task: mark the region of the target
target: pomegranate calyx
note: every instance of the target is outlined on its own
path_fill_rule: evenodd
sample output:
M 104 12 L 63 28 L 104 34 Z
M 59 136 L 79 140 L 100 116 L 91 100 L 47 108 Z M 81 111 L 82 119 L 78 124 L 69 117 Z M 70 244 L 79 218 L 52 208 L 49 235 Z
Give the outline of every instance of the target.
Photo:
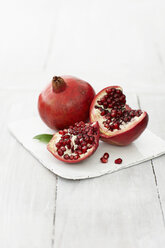
M 58 93 L 59 93 L 65 90 L 66 86 L 66 84 L 63 78 L 62 77 L 54 76 L 52 80 L 52 84 L 53 92 Z

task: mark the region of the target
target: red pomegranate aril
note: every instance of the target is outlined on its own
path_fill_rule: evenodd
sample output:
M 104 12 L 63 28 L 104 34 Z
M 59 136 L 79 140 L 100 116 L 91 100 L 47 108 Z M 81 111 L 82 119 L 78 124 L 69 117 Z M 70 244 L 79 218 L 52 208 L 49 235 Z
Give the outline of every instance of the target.
M 89 136 L 85 136 L 84 139 L 85 142 L 88 142 L 89 140 Z
M 87 146 L 83 146 L 82 149 L 82 151 L 84 154 L 87 150 Z
M 104 116 L 106 113 L 107 112 L 103 110 L 101 113 L 101 116 Z
M 103 157 L 101 158 L 100 159 L 102 163 L 107 163 L 108 161 L 109 160 Z
M 108 153 L 104 153 L 103 157 L 106 159 L 110 158 L 109 157 L 109 154 Z
M 63 151 L 59 149 L 58 151 L 58 155 L 61 156 L 65 153 Z
M 64 152 L 66 151 L 66 149 L 63 145 L 60 149 Z
M 79 157 L 79 155 L 75 155 L 74 158 L 74 160 L 77 160 Z
M 87 145 L 87 144 L 84 140 L 81 144 L 82 147 Z
M 83 138 L 79 140 L 79 144 L 80 142 L 81 146 L 84 141 Z
M 74 158 L 74 156 L 72 155 L 70 155 L 70 160 L 73 160 Z
M 115 160 L 115 164 L 121 164 L 122 163 L 122 159 L 120 158 L 119 158 Z
M 77 152 L 80 156 L 83 152 L 81 150 L 77 150 Z
M 114 123 L 114 129 L 119 129 L 119 124 L 118 123 Z
M 92 135 L 89 139 L 89 143 L 92 144 L 94 140 L 94 139 Z
M 70 149 L 71 149 L 71 144 L 67 144 L 67 148 Z
M 65 139 L 69 139 L 70 137 L 70 135 L 66 135 L 62 137 Z
M 57 148 L 60 148 L 61 146 L 62 145 L 58 142 L 56 145 Z
M 91 149 L 93 147 L 90 143 L 90 145 L 88 145 L 88 149 Z
M 108 128 L 110 126 L 108 124 L 104 124 L 104 127 Z
M 111 115 L 112 119 L 114 117 L 116 117 L 116 112 L 112 112 Z
M 66 160 L 70 159 L 70 157 L 67 153 L 66 155 L 65 153 L 64 158 Z

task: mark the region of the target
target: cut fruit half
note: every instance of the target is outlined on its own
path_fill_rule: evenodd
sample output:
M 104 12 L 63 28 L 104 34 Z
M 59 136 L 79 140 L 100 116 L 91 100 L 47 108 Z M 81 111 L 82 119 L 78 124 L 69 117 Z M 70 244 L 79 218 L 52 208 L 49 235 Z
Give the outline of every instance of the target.
M 148 122 L 148 114 L 144 111 L 140 110 L 134 110 L 129 107 L 126 103 L 126 98 L 120 86 L 111 86 L 104 89 L 97 94 L 92 102 L 90 109 L 90 122 L 98 121 L 100 128 L 100 139 L 108 143 L 123 146 L 129 144 L 139 137 L 146 127 Z
M 96 150 L 99 144 L 99 127 L 98 122 L 90 123 L 85 123 L 81 121 L 81 122 L 77 123 L 76 122 L 74 126 L 71 126 L 67 129 L 61 130 L 53 136 L 53 137 L 48 144 L 47 149 L 58 159 L 64 162 L 71 163 L 77 163 L 87 158 L 93 154 Z

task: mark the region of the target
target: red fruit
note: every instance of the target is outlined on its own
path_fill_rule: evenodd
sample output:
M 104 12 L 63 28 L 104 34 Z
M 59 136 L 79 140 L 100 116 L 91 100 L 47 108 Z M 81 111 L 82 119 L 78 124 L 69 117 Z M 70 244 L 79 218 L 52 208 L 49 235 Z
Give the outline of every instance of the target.
M 81 122 L 77 123 L 76 122 L 74 126 L 70 127 L 69 127 L 67 135 L 60 131 L 55 134 L 48 144 L 47 149 L 58 159 L 64 162 L 71 163 L 77 163 L 87 158 L 93 154 L 97 148 L 99 144 L 99 127 L 98 122 L 90 123 L 85 123 L 81 121 Z M 70 147 L 68 147 L 67 143 L 71 143 Z
M 126 98 L 122 91 L 122 88 L 118 86 L 111 86 L 104 89 L 97 94 L 93 100 L 90 109 L 90 122 L 98 121 L 100 128 L 100 139 L 108 143 L 123 146 L 129 144 L 139 137 L 139 135 L 143 132 L 147 125 L 148 121 L 148 115 L 145 111 L 139 110 L 134 110 L 129 107 L 126 103 Z
M 103 157 L 99 159 L 101 160 L 100 161 L 103 163 L 107 163 L 108 161 L 109 160 Z
M 120 158 L 119 158 L 115 160 L 116 165 L 117 164 L 121 164 L 122 163 L 122 159 Z
M 46 125 L 53 129 L 62 129 L 67 128 L 72 125 L 76 122 L 82 121 L 86 121 L 89 116 L 89 111 L 90 105 L 95 95 L 94 91 L 90 84 L 84 81 L 74 77 L 70 76 L 64 76 L 58 77 L 54 76 L 50 84 L 46 88 L 39 96 L 38 103 L 38 108 L 41 119 L 46 123 Z
M 108 153 L 104 153 L 103 157 L 106 159 L 110 158 L 109 157 L 109 154 Z

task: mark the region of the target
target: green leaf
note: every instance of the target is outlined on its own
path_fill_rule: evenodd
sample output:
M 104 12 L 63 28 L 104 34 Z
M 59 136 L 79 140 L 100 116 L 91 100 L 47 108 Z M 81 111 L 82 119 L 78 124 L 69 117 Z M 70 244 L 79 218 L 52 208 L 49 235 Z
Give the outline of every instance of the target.
M 48 144 L 46 143 L 50 143 L 49 142 L 53 136 L 52 134 L 41 134 L 39 135 L 35 135 L 37 136 L 33 137 L 33 139 L 37 139 L 42 142 Z

